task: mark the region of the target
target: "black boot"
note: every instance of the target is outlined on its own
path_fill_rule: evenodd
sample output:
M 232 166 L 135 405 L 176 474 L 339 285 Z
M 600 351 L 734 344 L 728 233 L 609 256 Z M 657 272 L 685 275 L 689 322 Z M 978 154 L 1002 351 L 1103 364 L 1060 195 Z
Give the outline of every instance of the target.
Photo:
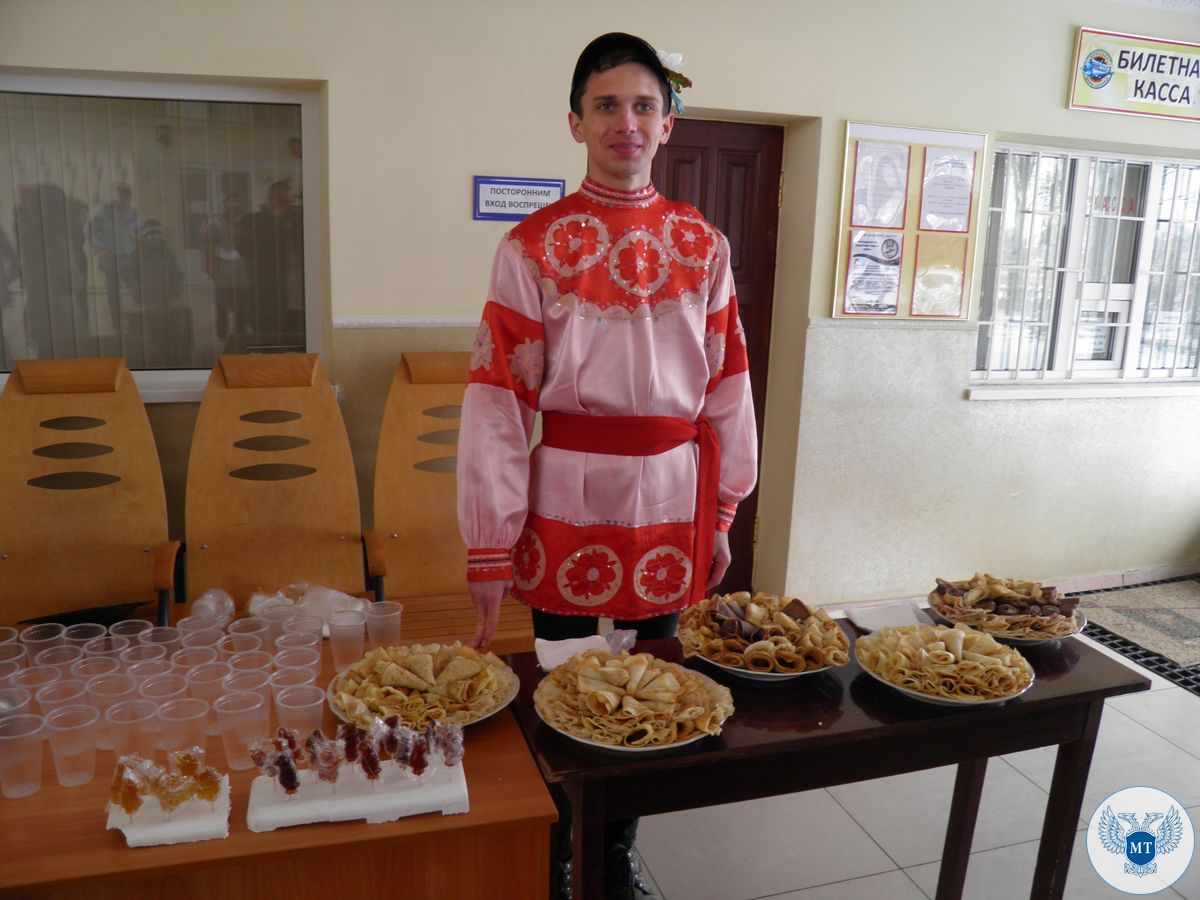
M 550 900 L 573 900 L 573 888 L 572 883 L 573 873 L 572 862 L 568 859 L 564 861 L 556 859 L 551 862 Z
M 611 844 L 605 848 L 604 867 L 604 887 L 606 900 L 661 900 L 660 895 L 653 891 L 643 877 L 641 867 L 632 846 L 625 844 Z

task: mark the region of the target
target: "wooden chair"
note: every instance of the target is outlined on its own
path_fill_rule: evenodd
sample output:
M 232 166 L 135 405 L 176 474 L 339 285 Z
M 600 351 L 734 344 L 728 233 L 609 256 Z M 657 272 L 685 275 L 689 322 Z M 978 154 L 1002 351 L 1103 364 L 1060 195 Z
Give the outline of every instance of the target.
M 153 434 L 136 385 L 123 359 L 18 360 L 0 397 L 0 591 L 0 624 L 47 617 L 68 619 L 81 610 L 122 604 L 121 609 L 82 617 L 96 620 L 127 615 L 136 606 L 157 601 L 158 620 L 166 625 L 179 541 L 169 541 L 164 487 Z
M 405 642 L 471 638 L 476 626 L 475 610 L 466 586 L 466 551 L 457 526 L 455 469 L 458 427 L 469 364 L 469 353 L 403 353 L 390 389 L 381 428 L 376 461 L 374 497 L 375 531 L 387 574 L 386 596 L 403 603 L 402 630 Z M 492 648 L 498 652 L 530 651 L 534 645 L 529 609 L 512 598 L 505 598 Z
M 365 590 L 364 551 L 356 477 L 344 421 L 330 381 L 315 353 L 270 355 L 223 355 L 212 371 L 197 418 L 189 460 L 186 493 L 187 595 L 192 600 L 210 588 L 226 589 L 241 607 L 257 589 L 271 592 L 302 580 L 359 596 Z

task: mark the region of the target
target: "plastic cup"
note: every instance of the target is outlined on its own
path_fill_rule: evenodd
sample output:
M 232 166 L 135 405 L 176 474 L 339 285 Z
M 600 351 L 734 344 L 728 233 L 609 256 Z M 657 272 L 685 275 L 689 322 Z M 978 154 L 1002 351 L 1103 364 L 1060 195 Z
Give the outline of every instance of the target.
M 289 604 L 269 607 L 260 614 L 259 618 L 263 619 L 268 625 L 268 630 L 264 638 L 264 644 L 268 646 L 272 645 L 274 639 L 283 633 L 283 629 L 286 622 L 297 615 L 295 608 Z
M 158 708 L 159 733 L 158 744 L 160 748 L 168 752 L 198 747 L 204 749 L 206 745 L 209 705 L 207 701 L 193 697 L 183 697 L 163 704 Z
M 219 655 L 214 647 L 197 647 L 195 648 L 184 648 L 177 651 L 171 656 L 173 670 L 186 676 L 189 670 L 196 666 L 217 661 Z
M 84 655 L 90 657 L 109 657 L 119 661 L 120 653 L 131 646 L 131 640 L 127 637 L 106 635 L 101 637 L 94 638 L 83 645 Z
M 319 650 L 322 639 L 320 635 L 306 632 L 290 632 L 286 632 L 274 640 L 276 653 L 284 650 L 303 647 Z
M 270 624 L 264 619 L 257 617 L 248 617 L 230 622 L 226 629 L 228 634 L 249 634 L 258 636 L 265 646 L 267 639 L 265 633 L 269 630 Z
M 401 617 L 404 606 L 392 601 L 379 601 L 368 605 L 366 609 L 366 627 L 371 648 L 398 646 L 401 635 Z
M 95 760 L 98 737 L 102 729 L 100 714 L 94 706 L 75 704 L 60 707 L 44 715 L 44 723 L 51 749 L 58 783 L 65 787 L 79 786 L 91 782 L 95 773 Z
M 187 674 L 189 695 L 207 701 L 210 705 L 226 692 L 221 683 L 230 672 L 227 662 L 211 662 L 193 667 Z M 207 720 L 207 734 L 216 735 L 220 733 L 215 714 L 211 710 Z
M 128 670 L 132 665 L 146 661 L 163 659 L 167 656 L 164 646 L 135 643 L 119 653 L 118 657 L 123 669 Z
M 39 623 L 27 627 L 20 632 L 19 639 L 21 643 L 25 645 L 29 660 L 35 657 L 38 651 L 66 643 L 63 637 L 66 627 L 59 623 Z
M 255 670 L 253 671 L 233 672 L 222 679 L 221 685 L 224 693 L 247 692 L 255 693 L 262 697 L 266 703 L 270 703 L 272 699 L 272 693 L 269 683 L 270 672 L 266 670 Z
M 318 650 L 311 648 L 291 648 L 277 652 L 274 657 L 274 666 L 276 670 L 295 667 L 304 668 L 319 672 L 321 667 L 321 655 Z
M 0 792 L 5 798 L 16 799 L 32 795 L 40 789 L 42 776 L 42 746 L 45 733 L 43 716 L 26 713 L 0 718 Z
M 139 634 L 154 627 L 154 623 L 148 620 L 135 618 L 122 620 L 113 624 L 109 628 L 109 634 L 128 638 L 133 643 L 137 643 Z
M 269 677 L 273 662 L 273 654 L 262 650 L 252 650 L 235 654 L 227 660 L 233 672 L 252 671 L 265 671 Z
M 99 675 L 117 673 L 121 671 L 121 663 L 119 659 L 103 656 L 90 657 L 86 656 L 79 660 L 71 666 L 70 677 L 88 680 Z
M 325 692 L 315 685 L 300 685 L 286 688 L 276 695 L 276 709 L 280 726 L 295 730 L 305 737 L 321 727 L 325 701 Z
M 29 664 L 30 658 L 25 644 L 21 642 L 9 642 L 4 644 L 0 644 L 0 662 L 15 662 L 18 666 L 23 667 Z
M 18 642 L 19 631 L 15 627 L 9 626 L 0 626 L 0 645 L 10 643 Z
M 62 672 L 55 666 L 34 666 L 22 670 L 11 675 L 8 682 L 8 686 L 23 689 L 29 692 L 31 696 L 35 696 L 40 689 L 62 679 Z
M 22 669 L 22 666 L 17 662 L 13 660 L 0 661 L 0 687 L 7 685 L 9 678 L 14 674 Z
M 72 644 L 82 647 L 90 641 L 96 638 L 106 636 L 109 632 L 105 626 L 95 623 L 79 623 L 67 627 L 63 634 L 63 638 L 67 644 Z
M 109 707 L 103 717 L 111 736 L 113 753 L 116 758 L 126 755 L 135 754 L 150 760 L 155 758 L 158 739 L 159 722 L 157 717 L 158 705 L 155 701 L 139 697 L 118 702 Z
M 103 715 L 109 707 L 118 702 L 136 697 L 138 687 L 138 681 L 127 674 L 113 673 L 94 677 L 87 682 L 88 701 Z M 112 749 L 111 736 L 106 726 L 100 728 L 96 745 L 101 749 Z
M 297 613 L 285 620 L 283 627 L 283 634 L 292 633 L 305 633 L 314 634 L 319 638 L 323 637 L 325 622 L 320 616 Z
M 85 704 L 89 702 L 86 686 L 86 681 L 76 678 L 64 678 L 40 688 L 34 696 L 34 700 L 43 715 L 47 715 L 53 710 L 63 706 Z
M 32 695 L 27 689 L 16 687 L 8 687 L 0 689 L 0 718 L 15 715 L 26 714 L 31 711 Z
M 164 646 L 168 657 L 181 647 L 181 634 L 178 629 L 170 626 L 154 626 L 138 634 L 137 639 L 140 643 Z
M 302 668 L 287 668 L 278 670 L 270 676 L 268 683 L 275 698 L 284 690 L 301 685 L 316 684 L 317 674 L 311 670 Z
M 226 661 L 235 654 L 252 650 L 258 650 L 263 648 L 262 637 L 258 634 L 245 634 L 233 633 L 224 635 L 216 645 L 219 658 Z
M 181 649 L 204 648 L 211 648 L 215 649 L 217 645 L 225 635 L 219 628 L 207 628 L 184 632 L 181 639 Z
M 160 658 L 153 660 L 147 660 L 130 665 L 126 673 L 135 678 L 140 684 L 153 677 L 173 673 L 173 667 L 169 660 Z
M 361 659 L 364 653 L 364 637 L 366 617 L 363 612 L 345 610 L 331 614 L 328 621 L 331 650 L 335 669 L 339 672 Z
M 254 764 L 250 757 L 249 748 L 251 744 L 267 736 L 269 724 L 269 706 L 261 693 L 238 691 L 219 697 L 214 706 L 220 727 L 227 763 L 230 769 L 243 770 L 252 768 Z
M 177 621 L 175 626 L 182 634 L 186 634 L 190 632 L 204 630 L 221 630 L 218 622 L 213 617 L 198 615 L 189 615 Z
M 57 668 L 63 677 L 69 677 L 71 668 L 75 662 L 84 657 L 83 649 L 78 645 L 67 644 L 48 648 L 39 652 L 34 661 L 35 665 L 42 666 L 51 666 Z
M 140 682 L 137 692 L 141 697 L 152 700 L 160 705 L 187 695 L 187 678 L 183 674 L 173 671 L 166 674 L 155 675 Z

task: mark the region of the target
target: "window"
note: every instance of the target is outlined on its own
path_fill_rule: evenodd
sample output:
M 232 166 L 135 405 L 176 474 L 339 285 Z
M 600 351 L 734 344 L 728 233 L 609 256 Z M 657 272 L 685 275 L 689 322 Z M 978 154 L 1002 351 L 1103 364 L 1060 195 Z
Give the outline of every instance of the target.
M 316 95 L 298 91 L 120 83 L 0 76 L 0 371 L 10 372 L 16 359 L 124 356 L 148 399 L 195 399 L 220 353 L 318 351 L 321 318 L 319 248 L 315 242 L 314 167 L 303 151 L 314 144 Z
M 1200 162 L 1123 157 L 1061 150 L 1002 147 L 995 153 L 983 276 L 974 384 L 1043 382 L 1140 383 L 1197 380 L 1200 367 Z

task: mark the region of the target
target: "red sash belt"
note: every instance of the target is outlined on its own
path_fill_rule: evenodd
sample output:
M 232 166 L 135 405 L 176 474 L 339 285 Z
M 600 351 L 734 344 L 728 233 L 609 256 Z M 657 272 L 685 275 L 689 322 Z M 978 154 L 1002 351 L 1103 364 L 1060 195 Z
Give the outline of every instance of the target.
M 717 519 L 717 505 L 720 470 L 720 448 L 715 431 L 707 418 L 701 414 L 694 423 L 683 418 L 659 416 L 605 416 L 545 411 L 542 417 L 542 444 L 551 448 L 608 455 L 639 456 L 657 455 L 693 440 L 698 442 L 699 450 L 692 559 L 693 567 L 691 603 L 699 602 L 705 597 L 713 556 L 713 543 Z

